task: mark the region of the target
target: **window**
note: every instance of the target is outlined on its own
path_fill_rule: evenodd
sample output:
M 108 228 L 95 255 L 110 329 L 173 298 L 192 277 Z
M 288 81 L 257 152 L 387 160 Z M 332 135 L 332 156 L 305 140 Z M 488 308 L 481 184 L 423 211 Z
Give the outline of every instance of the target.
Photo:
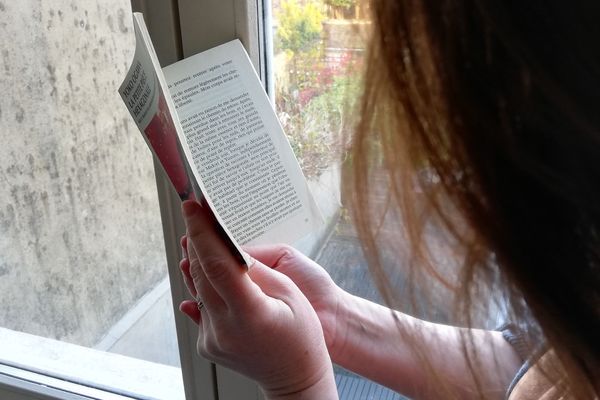
M 74 3 L 64 1 L 40 3 L 37 9 L 22 3 L 2 3 L 0 16 L 5 44 L 3 48 L 3 93 L 11 93 L 0 100 L 3 143 L 0 159 L 0 168 L 4 190 L 0 195 L 0 285 L 3 306 L 0 310 L 0 359 L 3 374 L 20 376 L 18 372 L 44 375 L 60 388 L 59 381 L 85 382 L 89 387 L 120 393 L 148 393 L 140 382 L 130 383 L 99 372 L 104 367 L 135 370 L 141 381 L 144 374 L 162 376 L 165 389 L 183 395 L 177 340 L 155 180 L 151 158 L 115 91 L 130 63 L 134 46 L 131 30 L 131 6 L 128 0 L 88 1 Z
M 121 0 L 41 1 L 36 9 L 23 3 L 0 1 L 0 31 L 7 40 L 2 52 L 3 94 L 0 105 L 3 145 L 0 149 L 0 179 L 5 189 L 0 194 L 0 290 L 4 307 L 0 308 L 0 398 L 114 398 L 261 399 L 256 384 L 228 370 L 212 364 L 195 355 L 196 327 L 172 308 L 187 295 L 178 268 L 180 235 L 184 230 L 179 213 L 179 200 L 160 170 L 152 167 L 150 154 L 118 98 L 117 89 L 132 58 L 131 8 L 143 12 L 161 63 L 165 65 L 237 37 L 241 39 L 266 86 L 318 202 L 327 220 L 327 228 L 295 244 L 304 252 L 318 258 L 334 277 L 350 276 L 347 288 L 369 297 L 375 289 L 363 286 L 364 262 L 351 275 L 329 262 L 332 254 L 356 257 L 357 242 L 345 225 L 338 225 L 341 212 L 339 155 L 352 120 L 352 105 L 344 101 L 356 93 L 366 34 L 369 28 L 366 5 L 362 0 L 222 0 L 215 2 Z M 338 383 L 342 398 L 354 398 L 360 388 L 373 391 L 375 398 L 384 398 L 384 391 L 338 369 Z
M 178 238 L 183 229 L 179 216 L 179 205 L 159 171 L 155 180 L 150 154 L 115 92 L 130 63 L 134 46 L 131 25 L 131 4 L 126 0 L 76 2 L 58 1 L 31 8 L 25 4 L 0 2 L 1 35 L 12 40 L 3 48 L 3 92 L 12 94 L 0 100 L 3 145 L 0 169 L 4 190 L 0 196 L 0 287 L 4 306 L 0 310 L 0 398 L 51 398 L 76 398 L 80 395 L 98 398 L 148 397 L 169 399 L 188 398 L 215 399 L 214 366 L 194 354 L 196 328 L 179 314 L 173 314 L 173 303 L 177 304 L 186 295 L 177 266 L 179 255 Z M 157 33 L 162 60 L 168 64 L 182 55 L 176 2 L 149 5 L 134 2 L 162 31 Z
M 355 233 L 343 214 L 339 189 L 342 154 L 354 122 L 356 100 L 359 95 L 363 58 L 370 23 L 368 17 L 366 1 L 354 0 L 335 1 L 331 0 L 273 0 L 272 13 L 274 95 L 277 112 L 313 191 L 329 225 L 328 235 L 319 240 L 318 252 L 313 255 L 339 285 L 347 291 L 381 303 L 379 295 L 368 277 L 368 271 Z M 340 398 L 345 400 L 366 398 L 399 399 L 399 395 L 339 367 L 334 367 Z
M 279 33 L 285 6 L 305 9 L 309 2 L 257 1 L 226 0 L 209 4 L 194 2 L 148 2 L 140 0 L 87 0 L 74 3 L 61 0 L 31 8 L 21 4 L 0 2 L 1 35 L 12 39 L 3 50 L 4 93 L 12 93 L 0 99 L 0 118 L 5 146 L 0 150 L 0 175 L 5 189 L 0 196 L 0 286 L 5 306 L 0 309 L 0 396 L 29 398 L 121 398 L 136 397 L 224 399 L 260 399 L 258 386 L 235 373 L 209 363 L 194 354 L 196 328 L 172 308 L 186 295 L 177 267 L 179 256 L 178 238 L 184 227 L 179 216 L 179 201 L 158 168 L 155 175 L 146 147 L 115 92 L 132 58 L 131 8 L 144 12 L 158 55 L 164 65 L 239 36 L 273 99 L 330 228 L 334 226 L 340 211 L 339 165 L 331 154 L 340 144 L 346 113 L 334 106 L 347 90 L 354 90 L 346 73 L 350 63 L 360 62 L 361 44 L 354 41 L 356 29 L 364 29 L 363 12 L 360 3 L 344 9 L 319 3 L 308 15 L 318 27 L 298 44 L 282 42 Z M 326 228 L 296 244 L 304 252 L 315 256 L 329 232 Z M 280 72 L 292 64 L 294 73 L 285 78 Z M 329 113 L 316 112 L 323 106 Z M 308 68 L 313 61 L 317 70 Z

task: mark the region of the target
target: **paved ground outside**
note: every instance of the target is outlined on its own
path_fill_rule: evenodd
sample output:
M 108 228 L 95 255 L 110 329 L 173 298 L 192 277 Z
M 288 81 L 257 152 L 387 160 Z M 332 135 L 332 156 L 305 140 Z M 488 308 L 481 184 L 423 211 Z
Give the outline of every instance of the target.
M 383 303 L 382 299 L 372 280 L 356 234 L 351 225 L 344 220 L 340 220 L 332 234 L 325 244 L 316 261 L 326 269 L 337 284 L 345 290 L 351 293 L 378 303 Z M 334 367 L 340 400 L 398 400 L 406 398 L 384 387 L 344 369 L 338 366 Z

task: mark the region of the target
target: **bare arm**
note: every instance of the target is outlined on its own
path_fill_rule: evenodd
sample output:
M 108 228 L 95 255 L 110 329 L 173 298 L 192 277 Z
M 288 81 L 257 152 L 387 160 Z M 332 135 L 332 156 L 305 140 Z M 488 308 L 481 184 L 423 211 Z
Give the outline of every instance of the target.
M 307 298 L 316 312 L 322 326 L 328 350 L 333 361 L 339 365 L 415 399 L 445 399 L 449 398 L 440 386 L 430 379 L 431 371 L 445 381 L 454 398 L 464 399 L 477 398 L 476 384 L 471 377 L 468 363 L 464 356 L 461 341 L 461 333 L 472 333 L 473 343 L 479 356 L 474 367 L 480 378 L 481 388 L 489 398 L 501 399 L 521 364 L 516 353 L 499 332 L 476 330 L 471 331 L 423 321 L 349 294 L 337 286 L 323 268 L 290 247 L 278 245 L 248 248 L 251 255 L 276 270 L 290 277 Z M 423 351 L 431 363 L 432 370 L 425 370 L 414 352 L 414 347 Z M 400 328 L 416 339 L 408 342 L 401 333 Z
M 464 354 L 461 334 L 471 334 L 476 355 L 472 365 L 479 378 L 480 387 L 488 398 L 503 398 L 509 384 L 521 364 L 519 357 L 498 331 L 468 330 L 445 325 L 430 323 L 409 316 L 339 290 L 340 300 L 337 307 L 335 319 L 337 323 L 335 337 L 330 346 L 330 353 L 334 362 L 350 370 L 415 399 L 431 399 L 448 398 L 444 390 L 450 390 L 453 396 L 462 399 L 479 398 L 476 384 L 470 371 L 468 362 Z M 414 347 L 419 348 L 431 363 L 432 371 L 424 370 L 422 364 L 414 351 Z M 432 372 L 443 379 L 448 386 L 433 385 L 429 378 Z M 401 328 L 414 340 L 408 342 L 401 333 Z

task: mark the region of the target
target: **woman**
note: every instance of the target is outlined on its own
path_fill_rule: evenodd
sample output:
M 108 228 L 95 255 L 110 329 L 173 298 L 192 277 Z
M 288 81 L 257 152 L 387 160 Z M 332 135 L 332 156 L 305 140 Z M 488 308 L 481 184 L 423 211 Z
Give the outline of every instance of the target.
M 391 210 L 401 214 L 416 262 L 456 290 L 456 313 L 467 329 L 429 323 L 352 296 L 339 289 L 318 265 L 281 245 L 247 250 L 256 260 L 247 274 L 238 266 L 211 228 L 210 217 L 197 203 L 187 202 L 182 206 L 188 229 L 182 268 L 192 295 L 202 297 L 204 307 L 199 312 L 194 301 L 183 302 L 180 309 L 201 325 L 197 351 L 258 381 L 269 399 L 337 399 L 331 360 L 413 398 L 504 398 L 508 392 L 509 399 L 598 398 L 600 387 L 600 116 L 597 110 L 600 100 L 600 4 L 596 2 L 448 0 L 372 1 L 374 35 L 369 48 L 360 119 L 352 144 L 352 183 L 345 191 L 366 253 L 375 269 L 381 264 L 380 240 L 369 197 L 359 188 L 368 186 L 377 162 L 386 175 Z M 481 287 L 501 295 L 513 322 L 522 328 L 522 333 L 493 332 L 469 328 L 475 295 Z M 443 227 L 461 248 L 462 262 L 454 283 L 436 273 L 422 234 L 431 223 Z M 393 290 L 381 284 L 385 299 L 393 301 Z M 424 170 L 435 177 L 438 184 L 423 182 Z M 516 374 L 525 360 L 532 366 L 525 373 Z M 385 283 L 381 269 L 375 275 L 377 282 Z

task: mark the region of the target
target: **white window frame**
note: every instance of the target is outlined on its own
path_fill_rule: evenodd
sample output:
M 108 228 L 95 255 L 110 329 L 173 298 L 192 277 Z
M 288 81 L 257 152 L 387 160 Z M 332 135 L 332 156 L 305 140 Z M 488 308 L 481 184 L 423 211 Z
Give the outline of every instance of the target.
M 163 66 L 238 37 L 242 41 L 268 93 L 273 94 L 273 83 L 270 65 L 272 51 L 270 29 L 265 29 L 270 23 L 270 0 L 167 0 L 161 1 L 131 0 L 132 10 L 143 12 L 160 61 Z M 223 367 L 217 366 L 197 355 L 196 350 L 197 327 L 176 309 L 183 299 L 189 298 L 179 270 L 180 250 L 179 239 L 185 230 L 180 210 L 180 201 L 164 173 L 155 161 L 155 172 L 171 291 L 172 295 L 184 388 L 186 400 L 260 400 L 264 398 L 256 383 Z M 71 382 L 65 382 L 65 386 L 48 384 L 48 378 L 38 373 L 37 377 L 32 372 L 13 368 L 13 372 L 0 369 L 0 398 L 13 400 L 90 399 L 90 387 Z M 101 390 L 95 389 L 94 398 L 104 398 Z M 107 398 L 116 398 L 115 393 L 105 392 Z
M 132 0 L 133 10 L 143 12 L 160 61 L 165 65 L 236 38 L 242 41 L 262 81 L 268 81 L 267 66 L 270 49 L 266 48 L 264 11 L 269 5 L 260 0 L 222 0 L 216 1 L 200 0 L 173 0 L 166 2 Z M 184 385 L 187 399 L 208 399 L 229 400 L 242 399 L 255 400 L 262 399 L 262 395 L 256 383 L 225 368 L 208 363 L 195 355 L 195 341 L 197 329 L 189 320 L 180 313 L 176 313 L 176 321 Z M 173 297 L 173 304 L 178 304 L 187 294 L 179 273 L 178 264 L 180 257 L 179 237 L 185 230 L 180 211 L 180 201 L 161 169 L 156 168 L 157 183 Z M 212 378 L 214 393 L 208 393 L 210 379 Z M 165 16 L 171 11 L 169 21 L 165 21 Z

